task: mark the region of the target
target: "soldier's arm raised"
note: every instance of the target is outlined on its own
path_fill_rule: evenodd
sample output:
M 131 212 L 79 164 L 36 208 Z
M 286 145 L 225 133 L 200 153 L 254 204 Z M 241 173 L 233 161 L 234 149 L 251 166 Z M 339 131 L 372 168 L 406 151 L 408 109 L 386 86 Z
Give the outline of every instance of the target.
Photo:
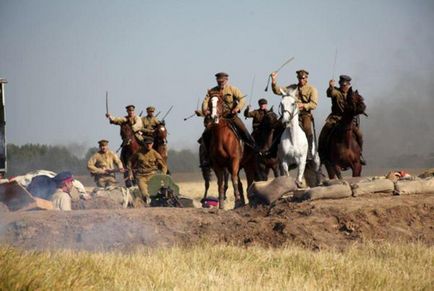
M 274 94 L 278 95 L 282 95 L 282 90 L 285 94 L 289 94 L 288 89 L 289 88 L 283 87 L 278 86 L 277 81 L 277 75 L 279 75 L 275 72 L 271 73 L 272 86 L 272 90 Z
M 340 95 L 340 91 L 333 85 L 335 85 L 335 81 L 334 80 L 330 80 L 329 82 L 329 86 L 326 92 L 327 97 L 335 98 L 339 96 Z
M 122 124 L 128 121 L 125 117 L 112 117 L 109 119 L 111 124 L 121 125 Z

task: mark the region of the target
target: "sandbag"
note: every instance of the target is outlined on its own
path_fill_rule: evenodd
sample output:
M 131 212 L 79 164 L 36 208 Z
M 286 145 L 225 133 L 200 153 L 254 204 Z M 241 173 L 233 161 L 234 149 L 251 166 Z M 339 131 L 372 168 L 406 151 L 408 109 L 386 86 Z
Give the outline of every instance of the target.
M 337 199 L 349 197 L 352 195 L 351 186 L 346 182 L 341 183 L 343 184 L 339 184 L 328 186 L 323 186 L 311 188 L 303 192 L 299 192 L 294 194 L 294 198 L 301 201 L 306 200 L 332 199 Z
M 417 194 L 434 193 L 434 178 L 426 178 L 428 179 L 424 179 L 409 181 L 405 180 L 395 182 L 395 194 L 398 195 L 413 194 Z
M 91 197 L 103 197 L 108 198 L 116 202 L 117 204 L 122 205 L 123 208 L 127 208 L 128 206 L 132 201 L 133 200 L 129 189 L 125 187 L 110 187 L 106 188 L 95 188 L 91 194 Z
M 268 204 L 268 205 L 274 202 L 280 198 L 285 194 L 289 192 L 297 189 L 297 185 L 295 183 L 295 179 L 289 176 L 281 176 L 274 179 L 266 181 L 261 181 L 255 182 L 250 186 L 248 190 L 248 194 L 249 200 L 255 200 L 258 202 Z
M 351 184 L 357 183 L 365 181 L 369 181 L 369 178 L 367 177 L 345 177 L 341 180 L 342 179 L 337 179 L 325 180 L 321 183 L 325 186 L 337 185 L 346 183 Z
M 353 196 L 356 197 L 361 195 L 365 195 L 370 193 L 383 192 L 393 192 L 394 190 L 394 184 L 392 180 L 386 179 L 382 178 L 384 179 L 375 179 L 371 181 L 364 181 L 357 183 L 351 185 Z

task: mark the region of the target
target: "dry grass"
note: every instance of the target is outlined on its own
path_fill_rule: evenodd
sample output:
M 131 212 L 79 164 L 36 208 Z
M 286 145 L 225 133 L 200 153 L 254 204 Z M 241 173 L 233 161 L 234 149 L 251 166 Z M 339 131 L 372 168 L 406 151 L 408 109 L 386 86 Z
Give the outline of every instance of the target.
M 231 290 L 250 289 L 254 290 L 271 289 L 286 290 L 290 289 L 305 290 L 331 289 L 338 290 L 434 290 L 434 248 L 416 244 L 393 245 L 387 244 L 378 245 L 372 244 L 351 247 L 345 252 L 326 251 L 316 252 L 296 247 L 288 247 L 280 249 L 269 249 L 258 247 L 242 248 L 230 246 L 215 246 L 204 244 L 189 248 L 145 249 L 130 254 L 112 253 L 94 253 L 67 251 L 23 251 L 4 246 L 0 248 L 0 290 L 29 289 L 66 289 L 87 290 L 92 289 L 127 290 L 150 289 L 170 289 L 185 290 L 208 289 Z

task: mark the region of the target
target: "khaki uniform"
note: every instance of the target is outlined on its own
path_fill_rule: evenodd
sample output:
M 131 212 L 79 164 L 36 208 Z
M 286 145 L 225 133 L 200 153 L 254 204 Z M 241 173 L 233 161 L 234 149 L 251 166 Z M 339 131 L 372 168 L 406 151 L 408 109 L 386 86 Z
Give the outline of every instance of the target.
M 99 152 L 96 153 L 89 159 L 87 167 L 91 174 L 95 179 L 95 181 L 98 187 L 104 187 L 112 186 L 116 185 L 115 173 L 108 174 L 104 171 L 108 169 L 110 170 L 114 170 L 115 166 L 119 169 L 123 169 L 122 163 L 118 156 L 112 151 L 108 151 L 105 153 Z
M 253 118 L 252 127 L 253 127 L 253 131 L 256 131 L 262 123 L 263 119 L 267 112 L 267 110 L 257 109 L 249 112 L 248 110 L 249 108 L 247 107 L 244 112 L 244 116 L 247 118 Z
M 58 188 L 54 194 L 52 195 L 51 200 L 53 204 L 54 210 L 60 210 L 67 211 L 71 211 L 71 196 L 67 193 Z
M 304 109 L 300 110 L 299 119 L 302 127 L 308 138 L 313 136 L 312 120 L 313 118 L 311 111 L 316 109 L 318 102 L 318 92 L 316 88 L 309 84 L 305 84 L 304 86 L 300 87 L 296 84 L 291 85 L 286 87 L 281 87 L 276 84 L 272 84 L 272 89 L 275 94 L 281 95 L 281 89 L 285 93 L 289 93 L 289 89 L 290 90 L 298 89 L 298 93 L 297 97 L 300 102 L 304 105 Z
M 136 137 L 139 141 L 143 141 L 143 137 L 141 133 L 143 129 L 143 123 L 142 119 L 138 116 L 137 115 L 133 118 L 131 118 L 127 116 L 123 117 L 113 117 L 110 122 L 110 123 L 118 125 L 121 125 L 125 123 L 129 123 L 131 125 Z
M 150 136 L 152 137 L 156 126 L 162 123 L 154 116 L 150 117 L 148 116 L 144 116 L 146 117 L 142 117 L 143 129 L 142 129 L 145 135 Z
M 334 126 L 342 119 L 343 113 L 347 105 L 347 95 L 352 89 L 346 93 L 342 92 L 339 88 L 331 86 L 327 90 L 327 97 L 331 98 L 332 102 L 332 106 L 331 113 L 327 118 L 324 126 L 321 132 L 319 139 L 319 144 L 325 145 L 326 141 L 329 137 L 329 135 Z M 358 126 L 355 126 L 353 131 L 356 136 L 357 141 L 363 150 L 363 139 L 362 134 Z
M 140 190 L 144 198 L 149 195 L 148 190 L 148 182 L 151 177 L 156 174 L 157 170 L 161 170 L 165 175 L 167 172 L 167 167 L 163 159 L 160 154 L 153 149 L 150 150 L 144 149 L 136 153 L 132 156 L 128 163 L 128 170 L 133 172 L 137 183 Z
M 222 90 L 217 86 L 209 90 L 202 104 L 202 112 L 207 112 L 209 109 L 209 105 L 211 97 L 217 96 L 221 96 L 223 99 L 223 110 L 222 115 L 228 118 L 228 116 L 234 108 L 238 111 L 241 111 L 245 104 L 245 99 L 241 91 L 237 88 L 231 85 L 226 85 Z M 232 123 L 240 130 L 241 138 L 253 147 L 256 145 L 253 139 L 242 121 L 238 116 L 239 115 L 233 114 L 235 115 L 230 115 Z

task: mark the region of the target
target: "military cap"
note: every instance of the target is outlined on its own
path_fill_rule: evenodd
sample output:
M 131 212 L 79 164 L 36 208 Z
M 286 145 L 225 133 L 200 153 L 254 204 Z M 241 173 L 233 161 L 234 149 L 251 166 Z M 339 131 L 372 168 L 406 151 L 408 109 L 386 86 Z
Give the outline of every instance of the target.
M 145 143 L 143 144 L 150 144 L 154 142 L 153 138 L 151 137 L 145 137 L 143 142 Z
M 103 139 L 99 141 L 98 140 L 98 144 L 101 146 L 106 145 L 110 142 L 107 140 Z
M 299 77 L 308 76 L 309 74 L 309 72 L 303 69 L 296 71 L 297 77 Z
M 339 82 L 351 82 L 351 80 L 352 80 L 350 76 L 346 75 L 340 75 L 339 80 Z
M 216 78 L 225 77 L 229 77 L 229 75 L 227 73 L 223 72 L 218 72 L 220 73 L 216 73 L 215 76 Z
M 71 180 L 71 181 L 73 180 L 73 176 L 71 172 L 67 171 L 63 171 L 56 175 L 53 179 L 57 186 L 61 185 L 63 182 Z
M 151 111 L 154 112 L 155 111 L 155 107 L 151 106 L 150 106 L 146 108 L 147 111 Z
M 134 109 L 135 109 L 135 106 L 133 105 L 128 105 L 125 107 L 127 110 L 131 108 Z
M 262 98 L 258 100 L 258 103 L 259 105 L 268 104 L 267 100 L 263 98 Z

